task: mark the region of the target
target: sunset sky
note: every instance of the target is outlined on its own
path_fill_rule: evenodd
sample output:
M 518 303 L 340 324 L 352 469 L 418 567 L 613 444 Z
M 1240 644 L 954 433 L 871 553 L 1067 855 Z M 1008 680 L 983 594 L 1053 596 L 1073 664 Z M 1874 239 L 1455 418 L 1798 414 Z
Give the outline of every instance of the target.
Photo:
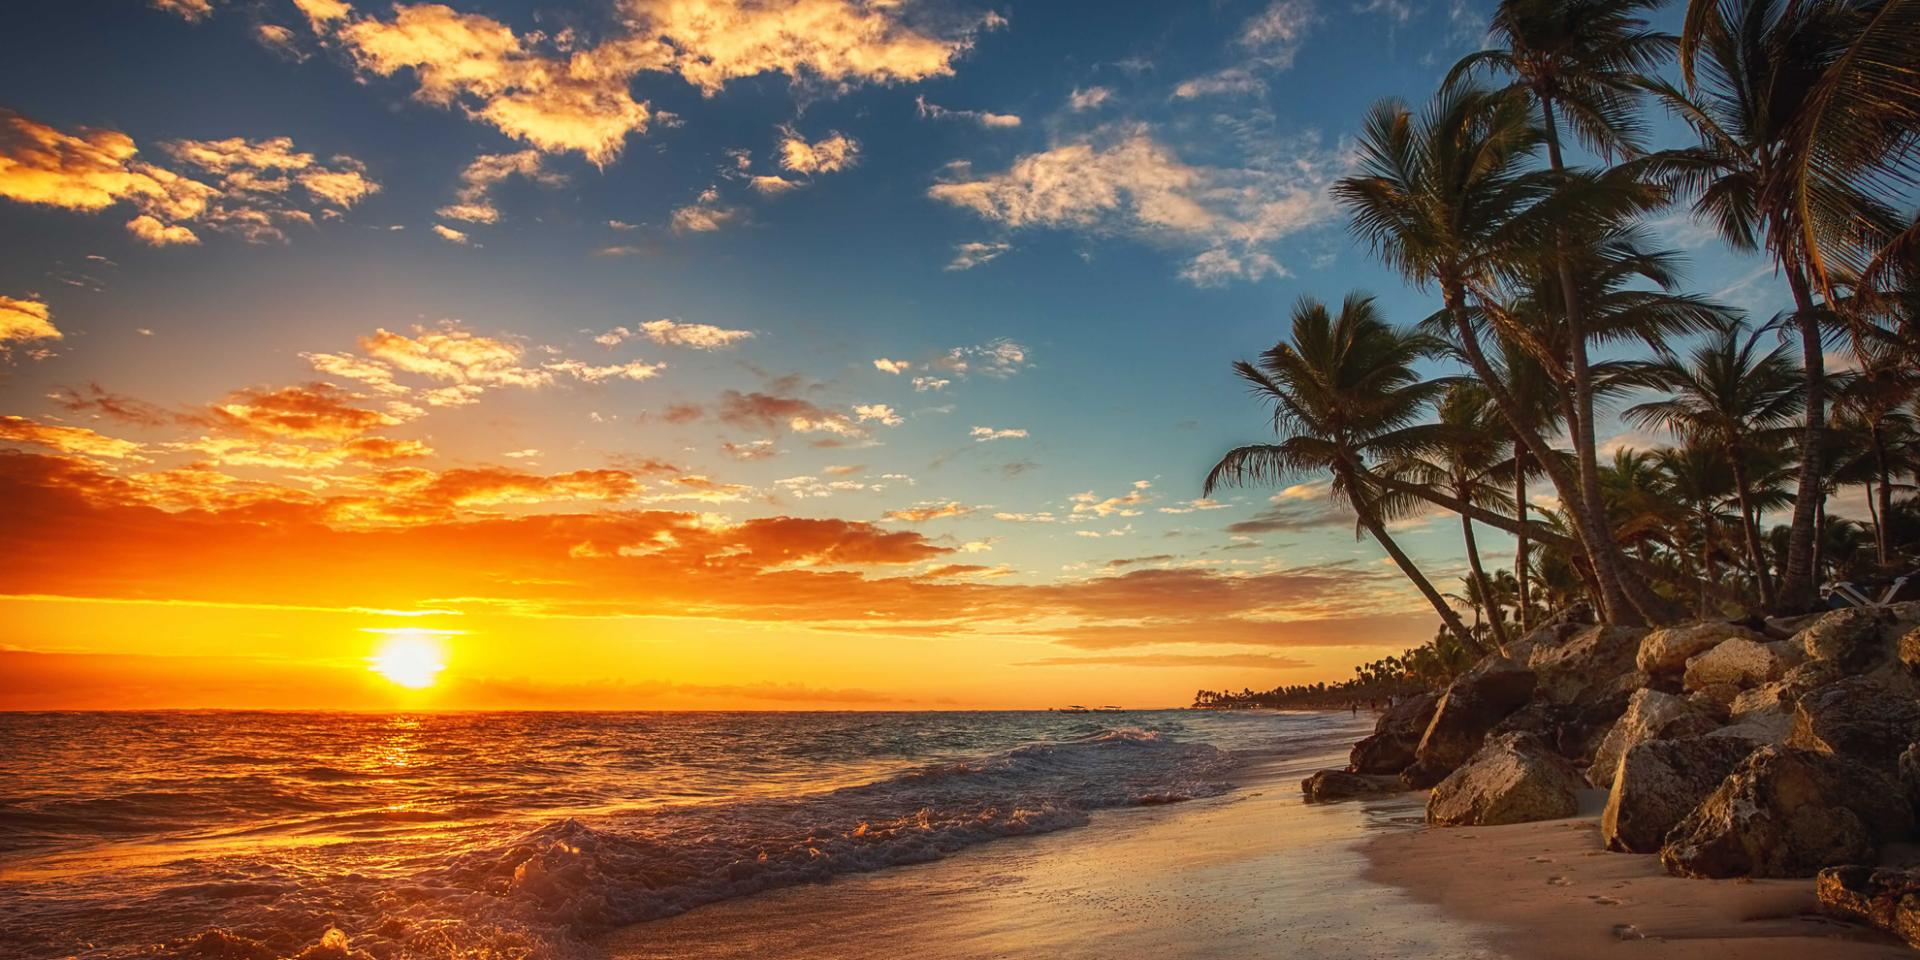
M 898 708 L 1182 705 L 1196 688 L 1330 679 L 1431 636 L 1433 613 L 1314 482 L 1199 501 L 1201 477 L 1225 448 L 1262 437 L 1263 418 L 1227 368 L 1273 343 L 1295 298 L 1371 290 L 1397 322 L 1414 323 L 1436 306 L 1367 259 L 1329 198 L 1364 108 L 1386 94 L 1423 99 L 1457 57 L 1478 46 L 1484 8 L 1426 0 L 1138 3 L 767 0 L 379 3 L 327 0 L 21 0 L 0 19 L 0 707 Z M 1780 303 L 1772 275 L 1675 217 L 1656 227 L 1692 255 L 1697 289 L 1768 316 Z M 1449 590 L 1462 572 L 1458 525 L 1437 515 L 1400 525 L 1406 547 Z M 416 690 L 371 667 L 396 641 L 444 660 Z M 1507 541 L 1486 536 L 1489 562 L 1511 563 Z

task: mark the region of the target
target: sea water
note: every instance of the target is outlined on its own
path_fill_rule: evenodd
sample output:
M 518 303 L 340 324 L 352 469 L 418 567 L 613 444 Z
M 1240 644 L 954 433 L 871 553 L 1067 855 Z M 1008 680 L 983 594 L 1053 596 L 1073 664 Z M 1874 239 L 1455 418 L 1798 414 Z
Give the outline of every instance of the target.
M 1223 792 L 1237 763 L 1308 739 L 1340 715 L 1168 711 L 1084 714 L 1036 712 L 832 713 L 456 713 L 396 715 L 209 712 L 0 714 L 0 958 L 148 956 L 307 960 L 570 957 L 606 930 L 773 888 L 931 860 L 986 840 L 1077 827 L 1097 810 L 1174 802 Z

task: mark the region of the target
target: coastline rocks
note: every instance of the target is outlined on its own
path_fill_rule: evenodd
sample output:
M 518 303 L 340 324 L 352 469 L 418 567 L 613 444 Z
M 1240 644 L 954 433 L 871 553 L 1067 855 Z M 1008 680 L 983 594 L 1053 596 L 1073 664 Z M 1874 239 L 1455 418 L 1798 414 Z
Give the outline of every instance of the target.
M 1400 792 L 1403 788 L 1396 777 L 1360 774 L 1339 770 L 1321 770 L 1301 781 L 1306 801 L 1311 803 L 1336 801 L 1360 797 Z
M 1660 853 L 1663 866 L 1673 875 L 1691 877 L 1805 877 L 1827 866 L 1872 860 L 1880 843 L 1909 834 L 1914 814 L 1894 782 L 1887 775 L 1845 757 L 1765 745 L 1747 756 L 1694 811 L 1672 828 Z
M 1885 622 L 1882 614 L 1874 610 L 1861 608 L 1847 608 L 1827 613 L 1796 635 L 1795 642 L 1810 660 L 1832 663 L 1847 673 L 1858 673 L 1877 664 L 1891 651 L 1880 635 Z
M 1386 711 L 1377 722 L 1373 734 L 1356 742 L 1351 752 L 1349 769 L 1352 773 L 1397 775 L 1414 762 L 1416 749 L 1434 714 L 1439 698 L 1436 693 L 1425 693 L 1400 701 Z
M 1467 762 L 1437 785 L 1427 801 L 1426 816 L 1428 823 L 1439 825 L 1496 825 L 1564 818 L 1578 813 L 1577 791 L 1583 786 L 1573 768 L 1537 738 L 1527 733 L 1511 733 L 1490 740 Z
M 1916 628 L 1901 635 L 1896 645 L 1896 656 L 1909 675 L 1920 674 L 1920 628 Z
M 1900 755 L 1897 762 L 1897 777 L 1906 797 L 1915 810 L 1920 816 L 1920 742 L 1907 747 Z
M 1643 629 L 1602 625 L 1576 627 L 1559 643 L 1543 641 L 1535 644 L 1526 663 L 1539 680 L 1535 694 L 1561 704 L 1575 703 L 1614 691 L 1615 685 L 1636 673 L 1637 652 L 1646 633 Z M 1626 680 L 1636 687 L 1638 682 Z
M 1882 869 L 1859 865 L 1826 868 L 1817 875 L 1816 892 L 1822 911 L 1832 916 L 1865 923 L 1898 935 L 1911 945 L 1920 947 L 1920 875 L 1908 870 Z
M 1778 679 L 1789 667 L 1780 651 L 1770 644 L 1737 637 L 1725 641 L 1686 660 L 1682 687 L 1690 691 L 1721 687 L 1732 687 L 1736 695 L 1739 690 Z M 1725 702 L 1731 703 L 1732 697 L 1727 697 Z
M 1788 743 L 1794 747 L 1845 756 L 1887 772 L 1895 771 L 1900 753 L 1920 737 L 1920 701 L 1895 694 L 1866 678 L 1850 677 L 1808 692 L 1797 699 Z
M 1678 739 L 1705 734 L 1719 726 L 1716 721 L 1684 698 L 1652 689 L 1641 689 L 1630 697 L 1623 713 L 1597 748 L 1586 777 L 1594 787 L 1610 788 L 1621 760 L 1632 747 L 1642 742 L 1659 739 Z
M 1608 850 L 1635 853 L 1657 853 L 1669 831 L 1705 800 L 1753 749 L 1755 745 L 1731 738 L 1698 738 L 1682 740 L 1651 740 L 1634 745 L 1621 760 L 1601 818 L 1602 839 Z
M 1707 651 L 1732 638 L 1764 643 L 1765 637 L 1741 625 L 1722 622 L 1702 622 L 1652 630 L 1642 640 L 1636 656 L 1636 663 L 1640 671 L 1650 674 L 1683 672 L 1689 658 Z
M 1509 659 L 1492 655 L 1455 679 L 1436 705 L 1434 715 L 1416 747 L 1415 762 L 1402 773 L 1402 781 L 1415 790 L 1435 785 L 1477 752 L 1486 735 L 1495 725 L 1529 701 L 1537 680 L 1532 672 Z

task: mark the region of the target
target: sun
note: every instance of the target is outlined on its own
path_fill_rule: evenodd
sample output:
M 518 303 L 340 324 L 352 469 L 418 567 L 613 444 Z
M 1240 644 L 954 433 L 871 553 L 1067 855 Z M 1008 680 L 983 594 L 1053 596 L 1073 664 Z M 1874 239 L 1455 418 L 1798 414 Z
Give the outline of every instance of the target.
M 412 689 L 421 689 L 434 685 L 439 674 L 445 667 L 443 650 L 437 638 L 428 631 L 402 629 L 390 632 L 370 661 L 369 669 L 397 685 Z

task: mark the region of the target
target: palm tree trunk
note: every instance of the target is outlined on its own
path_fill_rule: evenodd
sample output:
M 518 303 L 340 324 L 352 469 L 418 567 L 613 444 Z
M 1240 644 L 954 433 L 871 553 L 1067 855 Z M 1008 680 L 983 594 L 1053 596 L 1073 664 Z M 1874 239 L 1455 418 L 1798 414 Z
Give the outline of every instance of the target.
M 1805 383 L 1805 418 L 1800 467 L 1789 544 L 1778 601 L 1783 610 L 1795 612 L 1812 608 L 1817 594 L 1813 568 L 1816 512 L 1825 495 L 1822 474 L 1823 441 L 1825 432 L 1825 388 L 1823 346 L 1808 281 L 1798 264 L 1787 264 L 1786 275 L 1795 300 L 1797 324 L 1800 330 Z
M 1891 566 L 1890 544 L 1886 522 L 1891 506 L 1890 475 L 1884 441 L 1877 421 L 1871 425 L 1869 432 L 1875 461 L 1875 482 L 1869 482 L 1869 508 L 1873 515 L 1877 563 L 1883 568 Z
M 1573 385 L 1569 432 L 1575 450 L 1582 504 L 1595 531 L 1605 531 L 1607 526 L 1598 465 L 1594 405 L 1594 385 L 1584 330 L 1583 306 L 1565 246 L 1565 231 L 1558 231 L 1554 259 L 1561 288 Z M 1595 562 L 1595 573 L 1604 585 L 1611 579 L 1648 621 L 1662 620 L 1667 604 L 1630 573 L 1621 569 L 1619 547 L 1611 536 L 1604 536 L 1590 544 L 1600 556 L 1590 556 Z M 1550 166 L 1557 179 L 1566 175 L 1552 96 L 1540 96 Z
M 1515 572 L 1519 610 L 1516 618 L 1523 634 L 1530 629 L 1530 602 L 1527 564 L 1528 560 L 1529 542 L 1526 526 L 1527 522 L 1526 483 L 1524 454 L 1517 451 L 1514 458 L 1515 468 L 1514 501 L 1519 528 L 1515 533 L 1516 547 Z
M 1516 437 L 1543 467 L 1574 522 L 1575 531 L 1582 543 L 1581 550 L 1593 561 L 1597 556 L 1612 560 L 1616 555 L 1592 546 L 1610 535 L 1585 509 L 1579 486 L 1552 454 L 1551 450 L 1529 423 L 1487 359 L 1466 312 L 1464 288 L 1456 280 L 1442 280 L 1443 294 L 1464 354 L 1514 431 Z M 1599 573 L 1606 563 L 1594 563 L 1602 590 L 1599 597 L 1605 622 L 1623 625 L 1644 625 L 1640 612 L 1628 601 L 1617 575 L 1610 579 Z
M 1466 549 L 1470 567 L 1482 605 L 1488 608 L 1488 621 L 1497 649 L 1503 656 L 1507 655 L 1509 643 L 1507 632 L 1498 614 L 1498 609 L 1494 602 L 1490 583 L 1483 569 L 1471 518 L 1462 514 L 1461 519 Z
M 1368 472 L 1365 478 L 1391 491 L 1417 497 L 1444 509 L 1471 516 L 1477 521 L 1511 534 L 1517 533 L 1523 528 L 1513 519 L 1439 492 L 1430 486 L 1413 484 L 1390 477 Z M 1642 577 L 1669 583 L 1685 591 L 1699 586 L 1696 580 L 1669 568 L 1627 557 L 1625 563 Z M 1529 521 L 1524 529 L 1533 540 L 1581 556 L 1585 555 L 1583 544 L 1574 537 L 1564 536 L 1539 523 Z M 1733 602 L 1745 603 L 1747 599 L 1737 591 L 1717 584 L 1709 584 L 1715 594 Z M 1590 575 L 1582 571 L 1583 578 Z M 1597 593 L 1597 586 L 1591 592 Z
M 1709 506 L 1700 515 L 1702 543 L 1700 558 L 1702 574 L 1702 580 L 1699 598 L 1698 616 L 1704 620 L 1710 616 L 1710 598 L 1707 584 L 1716 579 L 1713 560 L 1713 548 L 1712 517 Z
M 1768 572 L 1760 540 L 1758 523 L 1752 503 L 1752 494 L 1750 482 L 1743 460 L 1743 454 L 1739 445 L 1729 444 L 1728 448 L 1749 556 L 1763 607 L 1770 609 L 1776 608 L 1776 597 L 1773 584 Z
M 1484 653 L 1480 645 L 1467 629 L 1456 613 L 1445 601 L 1431 583 L 1388 534 L 1376 515 L 1366 495 L 1366 487 L 1359 485 L 1351 472 L 1347 470 L 1346 485 L 1351 492 L 1350 501 L 1362 523 L 1387 552 L 1404 574 L 1428 600 L 1444 623 L 1466 649 Z

